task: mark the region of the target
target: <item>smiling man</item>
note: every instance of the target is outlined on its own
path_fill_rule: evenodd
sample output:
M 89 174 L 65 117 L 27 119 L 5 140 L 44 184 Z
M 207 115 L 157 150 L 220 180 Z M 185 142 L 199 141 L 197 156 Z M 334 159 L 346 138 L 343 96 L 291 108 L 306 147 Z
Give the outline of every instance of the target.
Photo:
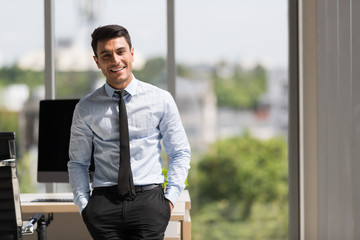
M 69 176 L 74 195 L 74 201 L 77 206 L 90 233 L 94 239 L 104 239 L 108 240 L 117 239 L 163 239 L 164 235 L 173 207 L 185 186 L 184 183 L 190 167 L 190 147 L 174 100 L 168 92 L 149 84 L 136 79 L 132 72 L 132 64 L 134 60 L 134 51 L 128 31 L 123 27 L 116 25 L 107 25 L 94 30 L 91 43 L 94 53 L 94 61 L 107 79 L 103 86 L 81 99 L 74 110 L 69 152 L 70 160 L 68 164 Z M 165 178 L 162 173 L 161 146 L 161 139 L 170 159 L 168 178 L 168 182 L 165 192 L 162 187 Z M 88 169 L 93 156 L 95 167 L 94 177 L 91 189 Z

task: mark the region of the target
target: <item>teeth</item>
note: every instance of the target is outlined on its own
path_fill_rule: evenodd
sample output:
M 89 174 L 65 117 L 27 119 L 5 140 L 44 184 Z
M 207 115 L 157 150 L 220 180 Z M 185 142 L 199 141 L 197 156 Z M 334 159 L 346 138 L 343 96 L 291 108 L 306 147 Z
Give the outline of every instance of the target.
M 123 68 L 119 68 L 111 70 L 111 71 L 115 72 L 123 70 L 125 67 L 121 67 Z

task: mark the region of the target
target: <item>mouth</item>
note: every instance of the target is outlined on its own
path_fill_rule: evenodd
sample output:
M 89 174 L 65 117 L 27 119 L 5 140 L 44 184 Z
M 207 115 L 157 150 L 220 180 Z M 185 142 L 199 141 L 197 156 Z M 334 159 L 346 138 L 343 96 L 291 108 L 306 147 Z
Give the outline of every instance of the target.
M 110 71 L 114 73 L 118 73 L 122 71 L 126 68 L 124 65 L 123 67 L 119 67 L 110 69 Z

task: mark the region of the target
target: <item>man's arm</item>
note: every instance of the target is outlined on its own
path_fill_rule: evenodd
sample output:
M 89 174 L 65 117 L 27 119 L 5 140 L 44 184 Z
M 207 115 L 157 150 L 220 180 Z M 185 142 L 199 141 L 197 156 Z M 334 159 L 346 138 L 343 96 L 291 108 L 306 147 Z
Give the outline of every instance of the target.
M 185 181 L 188 175 L 188 171 L 190 167 L 190 159 L 191 153 L 190 148 L 186 134 L 182 124 L 180 116 L 175 102 L 169 93 L 166 103 L 165 101 L 165 109 L 164 116 L 161 121 L 160 126 L 161 133 L 163 137 L 163 142 L 170 159 L 169 168 L 167 178 L 168 182 L 166 188 L 165 196 L 174 206 L 181 193 L 185 187 Z
M 90 189 L 89 185 L 90 183 L 89 172 L 89 168 L 91 161 L 92 139 L 92 132 L 86 123 L 86 116 L 78 104 L 74 110 L 69 149 L 69 155 L 70 161 L 68 162 L 69 180 L 73 191 L 74 197 L 74 202 L 77 206 L 80 212 L 85 208 L 88 202 L 90 195 Z

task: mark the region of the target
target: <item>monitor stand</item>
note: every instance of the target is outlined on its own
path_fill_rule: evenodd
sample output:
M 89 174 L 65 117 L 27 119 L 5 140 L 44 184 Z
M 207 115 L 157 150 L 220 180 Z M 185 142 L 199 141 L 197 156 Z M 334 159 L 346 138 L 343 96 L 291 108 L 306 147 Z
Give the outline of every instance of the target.
M 55 193 L 56 191 L 56 183 L 45 183 L 45 192 L 48 193 Z

